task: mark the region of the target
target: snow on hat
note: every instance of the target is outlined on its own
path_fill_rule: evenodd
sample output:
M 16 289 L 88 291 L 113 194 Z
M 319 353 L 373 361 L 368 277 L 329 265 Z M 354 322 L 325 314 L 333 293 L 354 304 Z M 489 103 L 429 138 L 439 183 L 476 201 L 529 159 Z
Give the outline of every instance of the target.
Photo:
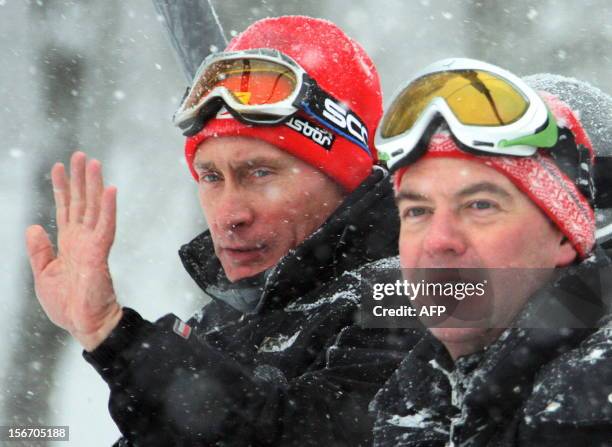
M 553 74 L 535 74 L 522 78 L 526 83 L 536 91 L 543 91 L 553 95 L 568 105 L 578 118 L 589 136 L 596 154 L 608 156 L 612 155 L 612 97 L 588 83 L 577 79 Z
M 568 239 L 581 258 L 585 258 L 590 254 L 595 242 L 595 214 L 586 197 L 581 194 L 577 186 L 557 165 L 545 151 L 538 151 L 534 156 L 528 157 L 494 156 L 480 156 L 460 150 L 450 134 L 446 133 L 436 133 L 430 140 L 426 152 L 422 158 L 437 158 L 448 157 L 465 159 L 485 164 L 505 176 L 538 207 L 560 230 Z M 539 92 L 556 118 L 559 126 L 568 128 L 573 134 L 577 144 L 584 144 L 593 155 L 589 138 L 577 117 L 569 106 L 556 97 L 545 92 Z M 398 190 L 402 177 L 411 166 L 405 166 L 395 174 L 394 183 Z
M 570 106 L 579 118 L 592 143 L 595 154 L 600 157 L 612 157 L 612 97 L 589 83 L 570 77 L 546 73 L 541 73 L 523 77 L 524 81 L 535 90 L 547 92 L 554 95 Z M 596 213 L 596 223 L 599 228 L 608 227 L 604 234 L 609 234 L 612 221 L 612 209 L 609 205 L 612 193 L 611 186 L 610 171 L 601 158 L 595 163 Z
M 373 62 L 360 45 L 347 36 L 342 30 L 329 21 L 302 16 L 284 16 L 257 21 L 230 42 L 225 51 L 234 51 L 261 48 L 275 49 L 289 56 L 299 63 L 324 90 L 346 104 L 360 117 L 367 127 L 369 137 L 368 146 L 372 149 L 375 129 L 382 114 L 382 100 L 379 76 Z M 198 146 L 209 137 L 240 136 L 263 140 L 291 154 L 322 171 L 348 191 L 354 190 L 370 173 L 377 156 L 375 150 L 366 151 L 354 143 L 335 133 L 332 144 L 326 147 L 316 142 L 308 132 L 303 133 L 284 124 L 272 126 L 252 126 L 241 123 L 226 113 L 209 121 L 199 133 L 187 139 L 185 147 L 186 160 L 193 176 L 198 179 L 192 165 Z M 308 125 L 327 130 L 308 120 Z M 303 121 L 307 119 L 299 111 L 297 117 Z

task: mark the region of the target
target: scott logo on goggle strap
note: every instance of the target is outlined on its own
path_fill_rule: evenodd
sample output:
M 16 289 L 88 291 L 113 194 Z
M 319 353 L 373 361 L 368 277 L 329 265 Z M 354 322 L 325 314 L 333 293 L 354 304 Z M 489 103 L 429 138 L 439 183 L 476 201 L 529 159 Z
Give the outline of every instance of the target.
M 325 149 L 330 150 L 334 140 L 334 136 L 329 132 L 305 120 L 300 119 L 294 116 L 289 119 L 285 124 L 292 129 L 300 133 Z
M 355 138 L 366 147 L 368 143 L 368 131 L 364 124 L 353 114 L 340 105 L 329 98 L 325 98 L 324 105 L 323 116 L 341 128 L 347 130 L 349 134 Z

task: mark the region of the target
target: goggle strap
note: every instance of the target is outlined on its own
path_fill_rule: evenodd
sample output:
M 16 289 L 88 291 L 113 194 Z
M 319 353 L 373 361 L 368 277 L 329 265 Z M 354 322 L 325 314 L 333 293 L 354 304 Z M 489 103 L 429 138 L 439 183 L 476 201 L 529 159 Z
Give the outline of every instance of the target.
M 595 204 L 598 209 L 607 209 L 612 208 L 612 157 L 608 156 L 596 156 L 593 171 L 594 182 L 597 188 L 596 191 L 596 197 Z
M 587 147 L 581 144 L 577 144 L 578 158 L 578 163 L 575 183 L 580 191 L 588 200 L 591 205 L 594 205 L 597 197 L 597 193 L 593 169 L 593 165 L 589 151 Z
M 594 176 L 594 171 L 593 162 L 588 148 L 581 144 L 576 143 L 574 134 L 567 128 L 559 128 L 559 140 L 556 145 L 546 152 L 554 161 L 557 166 L 576 186 L 580 192 L 588 201 L 593 206 L 596 202 L 597 196 L 595 188 L 596 180 Z
M 303 110 L 312 118 L 322 125 L 349 140 L 364 150 L 371 157 L 371 153 L 368 143 L 368 134 L 366 125 L 357 114 L 340 101 L 326 92 L 317 84 L 315 80 L 306 75 L 304 79 L 304 84 L 302 92 L 298 96 L 298 104 L 295 105 Z
M 544 129 L 533 134 L 516 138 L 511 140 L 502 140 L 498 143 L 500 147 L 507 147 L 521 145 L 543 148 L 548 148 L 553 147 L 557 144 L 558 138 L 558 127 L 555 118 L 549 110 L 548 112 L 548 118 L 546 123 Z

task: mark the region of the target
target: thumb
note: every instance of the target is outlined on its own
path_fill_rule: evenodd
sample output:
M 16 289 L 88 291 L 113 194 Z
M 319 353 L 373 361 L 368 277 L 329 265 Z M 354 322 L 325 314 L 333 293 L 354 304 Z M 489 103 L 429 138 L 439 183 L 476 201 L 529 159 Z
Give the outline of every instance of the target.
M 48 235 L 40 225 L 32 225 L 26 229 L 26 245 L 30 264 L 34 275 L 36 278 L 55 257 L 54 251 Z

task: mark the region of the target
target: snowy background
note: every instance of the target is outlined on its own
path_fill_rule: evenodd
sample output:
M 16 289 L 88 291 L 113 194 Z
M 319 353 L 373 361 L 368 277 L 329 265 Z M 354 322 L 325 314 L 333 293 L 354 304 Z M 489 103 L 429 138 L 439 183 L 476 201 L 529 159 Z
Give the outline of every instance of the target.
M 198 206 L 195 186 L 182 159 L 182 138 L 169 121 L 187 84 L 150 0 L 53 0 L 0 0 L 0 137 L 0 208 L 3 214 L 0 241 L 5 256 L 0 268 L 1 298 L 0 324 L 6 337 L 0 352 L 0 425 L 70 425 L 70 446 L 108 446 L 120 435 L 107 412 L 107 388 L 81 357 L 79 346 L 45 321 L 34 296 L 23 241 L 24 230 L 30 223 L 40 223 L 53 232 L 49 170 L 55 160 L 67 161 L 71 152 L 78 148 L 103 161 L 107 181 L 119 187 L 118 235 L 111 257 L 111 268 L 120 301 L 153 320 L 170 311 L 185 319 L 205 302 L 203 296 L 181 268 L 177 248 L 206 227 Z M 466 56 L 484 59 L 522 74 L 553 72 L 577 77 L 612 93 L 612 5 L 608 0 L 576 1 L 555 1 L 357 0 L 216 0 L 218 12 L 228 34 L 239 32 L 255 19 L 289 13 L 314 15 L 335 21 L 362 44 L 377 63 L 386 96 L 420 67 L 443 57 Z

